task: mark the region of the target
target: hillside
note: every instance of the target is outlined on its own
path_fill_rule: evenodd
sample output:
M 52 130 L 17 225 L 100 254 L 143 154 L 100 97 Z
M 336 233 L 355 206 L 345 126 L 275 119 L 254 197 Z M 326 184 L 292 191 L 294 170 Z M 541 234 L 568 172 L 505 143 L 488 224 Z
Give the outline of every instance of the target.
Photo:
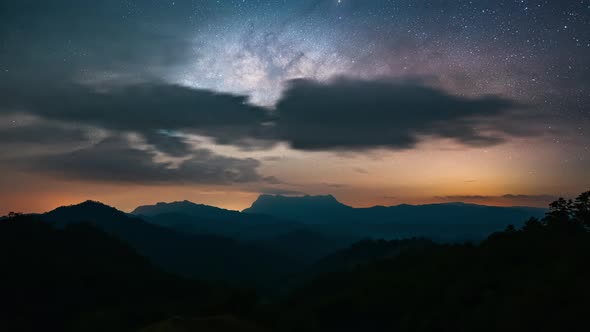
M 40 216 L 41 219 L 61 227 L 65 225 L 86 222 L 90 223 L 110 234 L 114 235 L 132 247 L 138 252 L 166 270 L 180 275 L 210 280 L 221 280 L 235 282 L 252 282 L 261 283 L 269 280 L 273 280 L 299 267 L 284 256 L 248 245 L 239 243 L 229 238 L 214 235 L 181 233 L 169 228 L 156 225 L 146 222 L 139 218 L 129 216 L 123 212 L 98 202 L 87 201 L 77 205 L 61 207 Z
M 0 222 L 0 260 L 2 264 L 0 288 L 2 308 L 0 318 L 3 331 L 89 331 L 132 331 L 151 322 L 182 312 L 193 315 L 229 312 L 231 308 L 230 302 L 235 301 L 233 291 L 217 285 L 185 280 L 163 272 L 124 243 L 93 226 L 85 223 L 69 224 L 59 229 L 34 217 L 20 216 Z

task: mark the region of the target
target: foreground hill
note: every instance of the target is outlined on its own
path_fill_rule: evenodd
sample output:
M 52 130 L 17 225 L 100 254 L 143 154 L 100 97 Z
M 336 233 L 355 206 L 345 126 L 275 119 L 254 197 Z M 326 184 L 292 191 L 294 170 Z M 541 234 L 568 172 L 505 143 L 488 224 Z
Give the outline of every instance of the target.
M 181 313 L 196 315 L 224 314 L 231 311 L 236 298 L 233 291 L 214 285 L 185 280 L 163 272 L 124 243 L 91 225 L 82 223 L 68 224 L 59 229 L 35 217 L 18 216 L 0 222 L 0 260 L 2 264 L 2 272 L 0 276 L 0 303 L 3 308 L 0 312 L 0 330 L 5 331 L 133 331 L 152 322 Z
M 123 212 L 98 202 L 88 201 L 77 205 L 62 207 L 41 215 L 40 218 L 59 227 L 82 222 L 87 222 L 119 238 L 138 252 L 166 270 L 185 276 L 196 277 L 201 279 L 222 280 L 236 282 L 262 282 L 272 280 L 299 267 L 287 258 L 278 254 L 240 243 L 228 238 L 211 235 L 183 234 L 174 230 L 149 223 L 139 218 L 129 216 Z
M 223 332 L 261 332 L 266 331 L 248 322 L 237 319 L 231 316 L 216 316 L 218 317 L 194 318 L 182 318 L 178 317 L 159 322 L 142 329 L 138 332 Z

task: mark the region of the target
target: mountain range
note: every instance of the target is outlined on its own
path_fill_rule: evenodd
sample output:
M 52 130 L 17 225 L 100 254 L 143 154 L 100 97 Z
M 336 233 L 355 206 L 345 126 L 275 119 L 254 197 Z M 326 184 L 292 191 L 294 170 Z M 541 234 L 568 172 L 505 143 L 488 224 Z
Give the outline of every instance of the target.
M 498 207 L 459 203 L 417 205 L 377 206 L 369 208 L 354 208 L 341 203 L 333 195 L 292 197 L 277 195 L 261 195 L 250 207 L 240 212 L 220 209 L 188 202 L 159 203 L 155 205 L 138 207 L 133 213 L 142 217 L 151 222 L 185 232 L 218 234 L 238 239 L 256 240 L 303 229 L 324 235 L 350 239 L 376 238 L 395 239 L 414 237 L 427 237 L 442 241 L 480 240 L 493 232 L 502 230 L 509 225 L 520 226 L 531 217 L 542 217 L 546 210 L 541 208 L 519 207 Z
M 542 216 L 547 209 L 524 207 L 501 207 L 470 204 L 458 202 L 452 203 L 417 205 L 377 206 L 366 208 L 354 208 L 341 203 L 333 195 L 292 197 L 277 195 L 261 195 L 251 206 L 242 212 L 246 213 L 263 214 L 283 218 L 297 220 L 307 224 L 318 224 L 349 223 L 353 222 L 369 224 L 386 224 L 390 223 L 403 224 L 424 224 L 428 225 L 443 224 L 465 225 L 480 224 L 500 224 L 519 223 L 531 216 Z
M 583 324 L 583 308 L 587 308 L 588 250 L 588 194 L 583 194 L 572 204 L 555 202 L 542 220 L 525 219 L 540 212 L 536 209 L 487 207 L 460 203 L 356 209 L 340 203 L 332 196 L 304 197 L 264 196 L 248 210 L 257 213 L 230 211 L 184 201 L 141 207 L 129 214 L 95 201 L 60 207 L 47 213 L 34 215 L 12 214 L 0 220 L 0 260 L 6 268 L 0 288 L 5 309 L 0 315 L 5 330 L 107 331 L 187 331 L 191 330 L 266 331 L 376 331 L 411 330 L 430 331 L 442 325 L 455 332 L 466 323 L 471 331 L 498 321 L 485 331 L 494 331 L 498 325 L 515 332 L 532 325 L 537 330 L 558 330 L 565 323 L 568 331 L 586 331 L 574 327 Z M 499 228 L 511 221 L 516 225 L 468 244 L 448 234 L 459 235 L 466 230 Z M 225 229 L 246 230 L 249 225 L 267 226 L 276 233 L 242 235 L 239 230 L 225 236 L 213 233 Z M 445 232 L 448 240 L 434 241 L 426 237 L 407 237 L 412 233 Z M 223 224 L 219 228 L 188 227 L 192 223 Z M 347 212 L 338 223 L 335 216 L 345 208 Z M 165 219 L 182 216 L 184 224 Z M 380 238 L 356 241 L 355 236 Z M 503 219 L 492 220 L 490 214 Z M 278 225 L 289 225 L 281 231 Z
M 88 201 L 73 206 L 64 206 L 40 215 L 40 219 L 61 228 L 71 224 L 89 223 L 117 237 L 134 249 L 140 254 L 166 270 L 180 275 L 209 280 L 221 280 L 241 283 L 255 281 L 262 284 L 270 284 L 302 269 L 337 251 L 348 247 L 356 241 L 370 238 L 392 240 L 418 237 L 447 242 L 477 241 L 510 225 L 521 226 L 529 217 L 541 217 L 546 210 L 523 207 L 492 207 L 458 203 L 422 205 L 403 205 L 388 207 L 354 208 L 338 202 L 333 196 L 309 196 L 295 197 L 262 195 L 250 207 L 241 212 L 228 210 L 187 201 L 141 206 L 129 214 L 98 202 Z
M 183 233 L 176 230 L 151 223 L 98 202 L 87 201 L 77 205 L 64 206 L 38 216 L 43 220 L 53 224 L 59 228 L 72 224 L 83 223 L 89 223 L 110 234 L 114 235 L 135 249 L 139 254 L 148 258 L 156 264 L 168 271 L 188 277 L 196 277 L 207 280 L 218 280 L 242 282 L 255 280 L 263 282 L 300 267 L 286 257 L 248 244 L 240 243 L 230 238 L 211 234 L 205 234 Z

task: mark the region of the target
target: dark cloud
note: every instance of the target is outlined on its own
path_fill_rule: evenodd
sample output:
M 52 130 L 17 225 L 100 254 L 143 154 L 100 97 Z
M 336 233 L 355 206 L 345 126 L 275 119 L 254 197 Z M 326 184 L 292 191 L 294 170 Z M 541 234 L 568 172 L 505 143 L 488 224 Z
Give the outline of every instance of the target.
M 276 185 L 280 184 L 284 184 L 285 183 L 276 177 L 274 176 L 268 176 L 263 178 L 264 182 L 268 183 L 269 184 Z
M 0 127 L 0 145 L 13 144 L 32 144 L 37 145 L 60 144 L 75 142 L 83 142 L 89 140 L 89 133 L 87 129 L 66 127 L 48 123 L 34 123 L 36 124 L 24 125 L 17 125 L 5 127 Z
M 260 194 L 274 195 L 295 196 L 299 196 L 306 195 L 306 193 L 299 191 L 281 188 L 263 188 L 259 190 L 256 191 L 260 192 Z
M 2 89 L 1 96 L 0 112 L 11 113 L 22 111 L 28 112 L 40 117 L 67 122 L 82 123 L 116 130 L 140 132 L 149 140 L 162 142 L 161 130 L 182 130 L 211 137 L 220 143 L 229 144 L 255 144 L 248 140 L 266 136 L 264 122 L 269 120 L 266 109 L 248 105 L 246 97 L 218 93 L 162 83 L 147 83 L 127 86 L 118 86 L 106 91 L 97 90 L 90 86 L 69 84 L 55 86 L 25 88 L 21 86 Z M 178 147 L 178 138 L 174 146 Z
M 179 135 L 175 135 L 164 131 L 157 131 L 155 132 L 149 132 L 143 136 L 145 137 L 147 143 L 154 146 L 158 151 L 162 152 L 174 157 L 181 157 L 190 154 L 193 148 L 192 145 L 187 142 L 185 137 Z
M 385 80 L 369 81 L 345 79 L 339 79 L 328 83 L 322 83 L 306 80 L 292 81 L 290 87 L 277 105 L 277 121 L 274 129 L 278 139 L 289 142 L 293 148 L 304 150 L 361 150 L 378 148 L 407 149 L 413 148 L 422 140 L 430 137 L 452 139 L 464 145 L 478 147 L 500 144 L 512 136 L 535 134 L 527 128 L 516 126 L 512 121 L 516 116 L 516 109 L 524 107 L 511 100 L 495 96 L 487 96 L 472 98 L 451 95 L 441 90 L 413 81 L 395 81 Z
M 224 184 L 254 182 L 261 180 L 260 175 L 256 172 L 260 162 L 253 159 L 241 159 L 219 156 L 208 150 L 204 149 L 195 150 L 188 159 L 176 165 L 171 161 L 155 162 L 155 151 L 138 149 L 129 144 L 128 140 L 118 137 L 111 137 L 95 145 L 68 153 L 39 156 L 33 159 L 28 159 L 21 162 L 21 168 L 42 172 L 70 179 L 77 179 L 89 181 L 98 181 L 145 184 L 177 184 L 188 183 L 211 184 Z
M 414 148 L 420 141 L 432 138 L 452 139 L 464 145 L 478 147 L 500 144 L 514 136 L 531 136 L 539 134 L 527 124 L 528 117 L 522 106 L 510 100 L 495 96 L 469 97 L 454 96 L 416 81 L 374 81 L 340 79 L 327 83 L 304 80 L 293 81 L 274 111 L 248 104 L 246 97 L 159 83 L 140 84 L 114 87 L 105 91 L 82 85 L 66 85 L 41 89 L 5 89 L 2 94 L 2 111 L 25 111 L 48 119 L 87 124 L 115 130 L 140 132 L 149 141 L 176 155 L 190 148 L 180 138 L 162 134 L 162 130 L 186 132 L 211 137 L 218 143 L 238 145 L 245 149 L 267 149 L 279 142 L 286 142 L 298 150 L 359 151 L 379 148 L 402 149 Z

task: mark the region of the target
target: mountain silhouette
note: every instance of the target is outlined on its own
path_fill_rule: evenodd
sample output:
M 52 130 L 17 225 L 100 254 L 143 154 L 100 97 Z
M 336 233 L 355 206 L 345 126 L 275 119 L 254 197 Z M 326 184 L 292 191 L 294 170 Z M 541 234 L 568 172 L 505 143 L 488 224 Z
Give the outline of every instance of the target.
M 158 332 L 162 331 L 171 332 L 188 332 L 192 331 L 207 332 L 222 332 L 226 331 L 237 332 L 257 332 L 266 331 L 248 322 L 240 320 L 231 316 L 214 316 L 216 317 L 196 318 L 191 319 L 187 318 L 177 317 L 156 323 L 142 329 L 138 332 Z
M 458 234 L 486 230 L 505 224 L 507 220 L 489 221 L 489 215 L 508 217 L 534 214 L 538 209 L 490 207 L 459 203 L 415 206 L 407 205 L 358 209 L 344 206 L 350 215 L 342 222 L 320 223 L 321 218 L 304 224 L 305 228 L 254 241 L 238 241 L 220 236 L 195 234 L 161 226 L 96 201 L 58 208 L 45 214 L 29 215 L 11 213 L 0 221 L 0 260 L 4 269 L 0 275 L 0 301 L 4 309 L 0 313 L 3 331 L 107 331 L 120 332 L 143 331 L 366 331 L 560 331 L 587 331 L 586 311 L 590 297 L 590 266 L 590 192 L 585 192 L 573 200 L 560 199 L 552 203 L 542 219 L 530 218 L 520 227 L 510 226 L 477 242 L 441 243 L 428 238 L 368 239 L 346 246 L 342 234 L 361 236 L 375 232 L 384 236 L 403 236 L 415 232 Z M 309 197 L 280 199 L 291 207 L 298 204 L 320 206 L 339 211 L 343 206 L 330 196 Z M 199 204 L 159 204 L 170 209 L 148 218 L 181 215 L 194 221 L 200 218 L 171 209 Z M 234 218 L 271 218 L 276 223 L 286 219 L 233 211 Z M 210 221 L 231 225 L 250 224 L 229 220 Z M 227 213 L 206 207 L 196 207 L 216 213 Z M 266 196 L 267 204 L 275 199 Z
M 186 201 L 166 203 L 161 202 L 154 205 L 141 206 L 135 209 L 132 214 L 148 222 L 173 229 L 184 233 L 203 234 L 211 234 L 229 237 L 239 240 L 251 241 L 280 235 L 304 228 L 302 223 L 266 215 L 249 214 Z
M 41 215 L 40 218 L 59 227 L 64 227 L 71 224 L 89 223 L 110 234 L 115 236 L 164 269 L 185 276 L 196 277 L 202 279 L 210 279 L 240 282 L 253 280 L 260 281 L 285 273 L 292 268 L 297 268 L 297 264 L 282 256 L 250 245 L 241 244 L 230 238 L 207 234 L 194 234 L 182 233 L 169 228 L 150 223 L 99 202 L 87 201 L 77 205 L 61 207 Z
M 150 217 L 162 214 L 173 213 L 185 214 L 186 215 L 217 220 L 234 220 L 242 215 L 237 211 L 233 211 L 207 205 L 194 203 L 187 200 L 182 201 L 170 202 L 171 203 L 160 202 L 154 205 L 146 205 L 137 207 L 131 214 L 146 216 Z
M 452 203 L 419 205 L 377 206 L 369 208 L 354 208 L 341 203 L 331 195 L 291 197 L 278 195 L 261 195 L 251 206 L 242 212 L 249 213 L 266 214 L 279 218 L 296 220 L 319 232 L 335 235 L 395 239 L 415 237 L 426 237 L 446 241 L 480 240 L 493 232 L 502 230 L 509 225 L 522 226 L 529 217 L 541 217 L 547 209 L 523 207 L 499 207 L 460 203 Z
M 205 283 L 178 277 L 163 271 L 152 264 L 125 243 L 88 223 L 67 223 L 57 227 L 35 215 L 20 215 L 0 221 L 0 260 L 2 264 L 2 273 L 0 277 L 0 294 L 2 331 L 83 331 L 87 332 L 110 331 L 116 332 L 135 331 L 157 320 L 175 316 L 183 308 L 190 308 L 190 315 L 219 315 L 233 312 L 236 302 L 249 300 L 244 292 L 231 289 L 217 283 Z M 119 214 L 108 207 L 88 201 L 71 209 L 63 208 L 59 212 L 72 216 L 71 211 L 82 212 L 86 209 Z
M 296 233 L 302 231 L 307 231 L 329 238 L 332 243 L 350 243 L 350 240 L 360 240 L 366 238 L 398 239 L 416 237 L 426 237 L 441 241 L 466 241 L 481 240 L 493 232 L 502 230 L 509 225 L 522 226 L 525 220 L 531 217 L 541 217 L 546 209 L 522 207 L 499 207 L 460 203 L 452 203 L 419 205 L 377 206 L 369 208 L 354 208 L 341 203 L 332 195 L 295 197 L 276 195 L 260 195 L 250 208 L 241 211 L 232 211 L 186 201 L 166 203 L 139 207 L 132 212 L 147 222 L 173 229 L 181 233 L 218 235 L 242 241 L 255 241 L 264 240 L 265 245 L 269 243 L 279 243 L 282 236 L 292 232 L 297 238 L 306 233 Z M 296 252 L 300 250 L 295 248 L 290 252 Z
M 309 224 L 322 224 L 334 222 L 340 222 L 348 220 L 348 214 L 354 209 L 337 201 L 335 197 L 331 195 L 321 196 L 308 196 L 310 195 L 296 197 L 277 195 L 260 195 L 252 206 L 242 211 L 246 213 L 264 214 L 287 219 L 294 219 Z

